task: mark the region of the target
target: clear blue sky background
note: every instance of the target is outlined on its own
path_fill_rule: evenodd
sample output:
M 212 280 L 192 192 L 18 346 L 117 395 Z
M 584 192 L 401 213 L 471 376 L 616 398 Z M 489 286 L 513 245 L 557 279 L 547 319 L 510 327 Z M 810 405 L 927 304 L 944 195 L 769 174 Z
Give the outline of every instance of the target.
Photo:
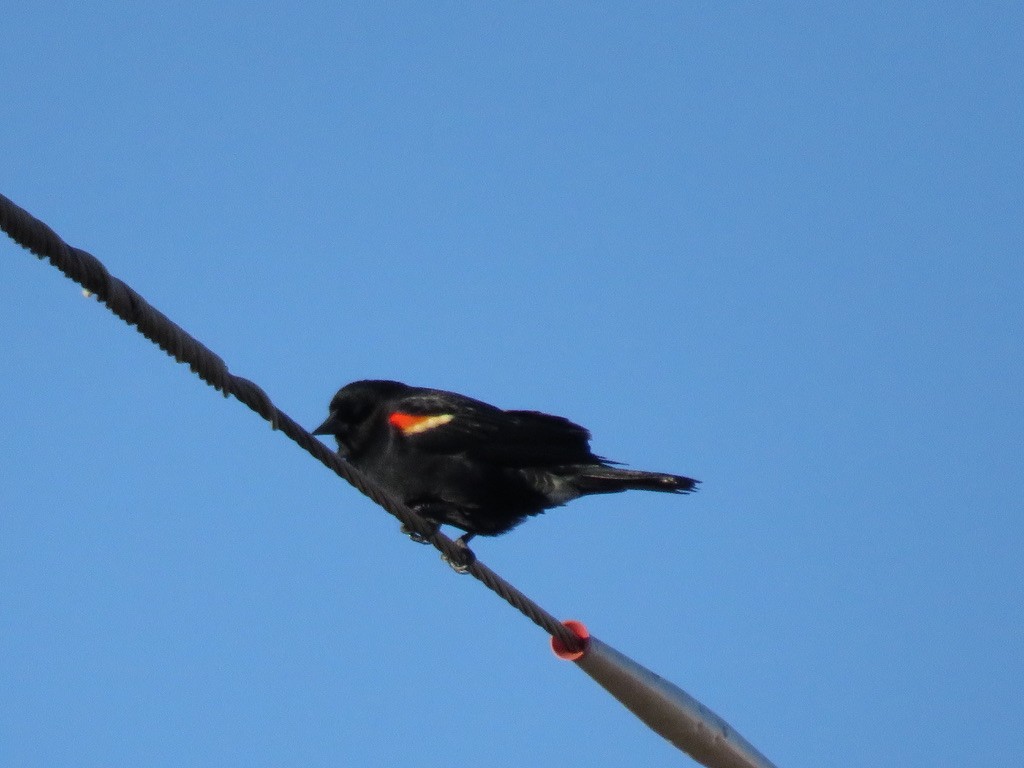
M 0 189 L 121 277 L 309 427 L 320 422 L 333 391 L 353 378 L 386 377 L 462 391 L 500 405 L 561 413 L 591 428 L 596 452 L 644 468 L 690 473 L 704 481 L 698 496 L 626 495 L 583 500 L 475 547 L 481 558 L 558 616 L 583 619 L 600 638 L 677 683 L 718 712 L 779 765 L 1018 765 L 1024 762 L 1024 589 L 1021 448 L 1024 431 L 1024 105 L 1024 13 L 1018 3 L 561 4 L 397 3 L 366 8 L 330 2 L 262 4 L 7 4 L 0 22 Z M 235 401 L 222 399 L 44 263 L 0 241 L 3 423 L 0 453 L 0 765 L 21 766 L 643 765 L 679 765 L 679 756 L 570 664 L 554 659 L 543 634 L 479 585 L 400 536 L 395 522 Z

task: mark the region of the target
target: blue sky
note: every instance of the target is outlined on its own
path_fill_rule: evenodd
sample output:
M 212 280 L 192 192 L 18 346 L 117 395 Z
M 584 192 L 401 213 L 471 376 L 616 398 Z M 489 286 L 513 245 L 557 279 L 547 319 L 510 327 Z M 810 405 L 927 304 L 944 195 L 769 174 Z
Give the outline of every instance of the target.
M 90 252 L 304 424 L 316 426 L 341 383 L 373 376 L 453 389 L 499 404 L 563 414 L 591 428 L 596 452 L 641 468 L 687 473 L 704 481 L 695 497 L 633 494 L 581 500 L 474 547 L 482 559 L 556 615 L 585 621 L 596 636 L 675 682 L 719 713 L 778 765 L 1013 765 L 1023 761 L 1024 593 L 1021 451 L 1024 434 L 1024 193 L 1024 12 L 1015 4 L 884 4 L 379 4 L 29 4 L 5 10 L 0 32 L 2 192 Z M 25 766 L 490 764 L 677 765 L 680 757 L 571 665 L 553 658 L 544 635 L 484 589 L 397 534 L 397 524 L 235 401 L 222 399 L 53 270 L 5 240 L 0 245 L 7 297 L 0 305 L 4 422 L 0 466 L 0 764 Z

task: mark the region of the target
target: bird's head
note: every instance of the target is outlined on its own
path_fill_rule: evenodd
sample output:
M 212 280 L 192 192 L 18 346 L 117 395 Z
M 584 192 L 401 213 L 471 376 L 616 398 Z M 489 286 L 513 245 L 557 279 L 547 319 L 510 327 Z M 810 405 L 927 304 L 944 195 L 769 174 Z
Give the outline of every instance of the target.
M 379 380 L 364 380 L 347 384 L 336 393 L 330 404 L 328 418 L 311 433 L 315 435 L 332 435 L 337 439 L 339 453 L 344 457 L 349 457 L 360 452 L 364 447 L 382 405 L 391 398 L 399 395 L 409 388 L 399 382 Z

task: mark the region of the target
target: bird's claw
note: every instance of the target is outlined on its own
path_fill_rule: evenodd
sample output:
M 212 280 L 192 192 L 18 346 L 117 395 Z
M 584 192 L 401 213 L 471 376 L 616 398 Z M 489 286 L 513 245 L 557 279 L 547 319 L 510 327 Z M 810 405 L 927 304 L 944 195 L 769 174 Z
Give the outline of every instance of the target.
M 440 526 L 438 525 L 433 526 L 433 529 L 429 535 L 423 535 L 413 530 L 404 524 L 402 524 L 400 528 L 400 532 L 408 536 L 413 542 L 421 544 L 430 544 L 430 538 L 435 533 L 436 533 Z
M 476 561 L 476 555 L 468 546 L 466 542 L 466 537 L 460 537 L 453 542 L 459 551 L 457 557 L 450 557 L 446 554 L 442 553 L 441 558 L 446 563 L 456 572 L 460 574 L 464 574 L 468 573 L 470 568 Z

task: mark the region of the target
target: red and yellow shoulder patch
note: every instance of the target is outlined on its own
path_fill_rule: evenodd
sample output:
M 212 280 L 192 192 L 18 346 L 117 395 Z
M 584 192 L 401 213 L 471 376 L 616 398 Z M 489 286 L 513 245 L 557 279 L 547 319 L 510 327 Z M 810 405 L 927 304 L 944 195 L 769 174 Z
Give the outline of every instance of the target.
M 417 415 L 399 412 L 389 414 L 388 421 L 406 435 L 421 433 L 433 428 L 441 426 L 450 422 L 454 419 L 454 414 Z

